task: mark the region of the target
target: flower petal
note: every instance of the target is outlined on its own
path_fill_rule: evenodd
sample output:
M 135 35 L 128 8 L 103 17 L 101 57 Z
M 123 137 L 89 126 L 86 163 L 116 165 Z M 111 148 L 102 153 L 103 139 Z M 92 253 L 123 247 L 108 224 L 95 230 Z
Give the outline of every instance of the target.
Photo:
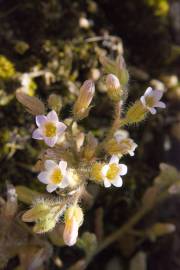
M 144 96 L 141 96 L 140 100 L 144 107 L 146 107 L 146 103 L 145 98 Z
M 162 108 L 166 108 L 166 104 L 163 102 L 159 101 L 156 105 L 156 107 Z
M 37 177 L 38 177 L 39 181 L 45 184 L 48 184 L 49 182 L 49 174 L 47 172 L 43 171 L 44 172 L 39 173 Z
M 149 110 L 153 115 L 156 114 L 156 109 L 154 108 L 149 108 L 151 107 L 148 108 Z
M 62 160 L 59 162 L 59 168 L 60 168 L 63 175 L 66 173 L 67 163 L 66 161 Z
M 66 188 L 69 184 L 68 178 L 66 177 L 64 177 L 61 183 L 59 183 L 61 184 L 57 186 L 60 188 Z
M 58 122 L 57 125 L 57 129 L 58 135 L 60 135 L 65 131 L 67 127 L 64 123 L 60 122 Z
M 52 111 L 47 114 L 47 119 L 54 122 L 58 122 L 59 121 L 58 118 L 57 114 L 54 110 Z
M 53 136 L 55 137 L 45 137 L 44 140 L 47 145 L 51 147 L 53 147 L 56 143 L 58 138 L 56 137 L 58 136 Z
M 57 186 L 56 185 L 48 184 L 46 188 L 46 190 L 50 193 L 51 193 L 57 189 Z
M 47 117 L 43 115 L 37 115 L 36 118 L 36 123 L 38 127 L 42 126 L 47 120 Z
M 118 164 L 119 162 L 119 157 L 117 155 L 113 155 L 110 160 L 109 163 L 109 164 L 114 163 Z
M 35 139 L 39 140 L 43 140 L 42 130 L 39 128 L 37 129 L 35 129 L 32 134 L 32 138 Z
M 46 170 L 51 170 L 57 166 L 57 163 L 55 161 L 51 160 L 46 160 L 44 164 Z
M 121 176 L 127 174 L 128 169 L 126 165 L 124 164 L 119 164 L 120 173 L 119 173 Z
M 104 177 L 106 177 L 107 172 L 109 168 L 109 165 L 104 165 L 102 168 L 101 172 Z
M 163 92 L 159 90 L 154 90 L 153 93 L 153 95 L 156 100 L 160 100 L 162 98 L 163 94 Z
M 63 239 L 66 245 L 71 246 L 75 244 L 78 236 L 78 224 L 75 219 L 76 218 L 73 218 L 65 224 L 65 228 L 63 234 Z
M 151 95 L 153 91 L 154 90 L 150 87 L 148 87 L 145 92 L 144 95 L 145 97 Z
M 111 186 L 111 182 L 106 179 L 104 179 L 104 186 L 107 188 Z
M 115 178 L 112 182 L 113 185 L 117 187 L 121 187 L 123 183 L 122 178 L 119 176 Z

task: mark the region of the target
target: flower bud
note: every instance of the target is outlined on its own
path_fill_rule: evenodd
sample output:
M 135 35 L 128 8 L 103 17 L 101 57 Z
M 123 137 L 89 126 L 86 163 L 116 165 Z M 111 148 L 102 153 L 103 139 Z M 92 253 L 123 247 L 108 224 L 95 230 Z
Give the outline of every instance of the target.
M 83 213 L 80 207 L 78 206 L 72 206 L 68 208 L 65 213 L 65 227 L 63 235 L 64 242 L 69 246 L 71 246 L 75 244 L 78 236 L 78 230 L 81 225 L 82 225 L 83 221 Z
M 96 181 L 101 182 L 103 179 L 102 173 L 102 169 L 104 165 L 104 164 L 97 162 L 93 164 L 91 168 L 90 177 L 92 179 Z
M 87 160 L 91 160 L 93 157 L 95 153 L 98 142 L 98 140 L 94 137 L 92 133 L 88 133 L 87 138 L 87 143 L 84 148 L 83 157 Z
M 58 113 L 59 113 L 62 107 L 62 100 L 60 96 L 55 94 L 51 94 L 48 99 L 48 105 L 50 109 L 54 110 Z
M 46 216 L 46 218 L 41 219 L 37 222 L 33 228 L 33 231 L 36 233 L 44 233 L 52 230 L 52 228 L 53 230 L 55 226 L 57 222 L 57 221 L 54 216 L 50 213 L 50 214 Z
M 146 109 L 145 109 L 140 101 L 136 101 L 129 109 L 127 112 L 126 116 L 126 120 L 128 124 L 135 123 L 137 123 L 143 120 L 144 120 L 145 117 L 147 113 Z
M 110 98 L 114 101 L 119 101 L 121 97 L 122 93 L 122 92 L 119 80 L 115 75 L 111 74 L 109 74 L 108 76 L 107 74 L 106 81 L 106 85 L 108 90 L 108 94 Z
M 130 156 L 133 156 L 134 154 L 134 152 L 137 146 L 132 139 L 128 138 L 118 140 L 118 138 L 114 138 L 107 141 L 107 143 L 105 145 L 105 149 L 108 154 L 113 155 L 118 155 L 122 156 L 123 155 L 130 154 Z
M 42 218 L 45 218 L 48 214 L 50 211 L 50 209 L 48 205 L 43 203 L 37 203 L 33 208 L 27 211 L 23 214 L 22 219 L 25 222 L 32 222 Z
M 73 112 L 75 119 L 80 120 L 84 118 L 88 115 L 90 109 L 89 106 L 91 102 L 94 95 L 95 89 L 95 88 L 94 84 L 92 80 L 86 80 L 81 87 L 80 90 L 79 96 L 77 100 L 74 105 Z
M 38 98 L 30 96 L 26 94 L 19 90 L 20 91 L 16 91 L 16 97 L 19 102 L 23 105 L 30 114 L 35 115 L 43 115 L 45 112 L 45 107 L 44 105 Z

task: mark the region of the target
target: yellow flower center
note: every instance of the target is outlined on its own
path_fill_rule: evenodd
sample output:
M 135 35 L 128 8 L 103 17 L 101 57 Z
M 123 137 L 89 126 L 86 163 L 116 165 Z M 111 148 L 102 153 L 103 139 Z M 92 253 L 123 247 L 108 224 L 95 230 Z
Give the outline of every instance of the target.
M 153 96 L 149 96 L 145 98 L 147 106 L 149 107 L 153 107 L 155 103 L 155 100 Z
M 51 176 L 51 181 L 52 183 L 58 185 L 56 184 L 60 184 L 61 180 L 62 182 L 63 176 L 60 169 L 58 168 L 54 170 Z
M 109 168 L 107 172 L 106 177 L 111 180 L 113 180 L 118 174 L 120 170 L 119 169 L 119 168 L 116 163 L 113 163 L 109 165 Z
M 50 122 L 48 123 L 46 123 L 44 129 L 44 133 L 46 137 L 52 137 L 56 135 L 57 128 L 56 127 L 54 123 Z

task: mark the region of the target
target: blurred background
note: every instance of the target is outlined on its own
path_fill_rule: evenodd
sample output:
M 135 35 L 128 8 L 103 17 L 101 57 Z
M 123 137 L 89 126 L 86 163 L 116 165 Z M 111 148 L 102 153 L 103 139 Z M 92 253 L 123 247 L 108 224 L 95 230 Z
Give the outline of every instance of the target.
M 101 78 L 103 73 L 99 58 L 100 54 L 105 53 L 115 59 L 119 54 L 123 54 L 130 74 L 128 102 L 132 102 L 142 95 L 147 87 L 151 86 L 164 92 L 163 98 L 168 108 L 149 118 L 140 125 L 127 129 L 138 146 L 135 157 L 124 159 L 129 168 L 125 186 L 120 190 L 98 189 L 90 187 L 94 197 L 94 201 L 86 214 L 85 223 L 81 229 L 82 233 L 88 231 L 97 234 L 98 226 L 96 219 L 100 216 L 100 221 L 103 225 L 103 234 L 107 235 L 116 229 L 131 217 L 138 206 L 145 190 L 152 184 L 154 179 L 159 173 L 159 167 L 162 162 L 180 169 L 180 84 L 179 80 L 180 72 L 180 1 L 176 0 L 100 0 L 96 1 L 86 0 L 0 0 L 0 7 L 0 178 L 0 191 L 3 199 L 6 194 L 6 184 L 23 185 L 37 191 L 44 191 L 44 187 L 37 180 L 37 174 L 34 167 L 42 146 L 31 139 L 31 133 L 35 126 L 33 119 L 16 100 L 15 95 L 16 90 L 21 88 L 24 92 L 32 96 L 36 95 L 45 102 L 50 94 L 58 94 L 63 107 L 61 113 L 62 118 L 69 116 L 71 107 L 77 96 L 79 87 L 84 80 L 91 78 L 96 82 L 96 94 L 94 102 L 95 106 L 91 112 L 90 117 L 82 122 L 82 126 L 93 130 L 98 137 L 100 127 L 104 128 L 108 126 L 111 120 L 112 109 L 107 98 Z M 176 225 L 176 232 L 160 237 L 153 241 L 149 239 L 136 240 L 134 235 L 126 235 L 95 257 L 93 261 L 89 264 L 88 269 L 123 270 L 180 270 L 180 198 L 177 194 L 172 196 L 150 213 L 137 225 L 146 227 L 157 222 L 168 222 Z M 10 248 L 16 248 L 15 243 L 22 248 L 25 235 L 11 236 L 5 244 L 3 233 L 0 232 L 1 269 L 83 269 L 81 268 L 68 268 L 84 256 L 84 250 L 79 247 L 68 248 L 49 240 L 48 245 L 53 245 L 52 258 L 41 268 L 18 268 L 20 259 Z M 19 209 L 25 209 L 24 203 L 20 202 Z

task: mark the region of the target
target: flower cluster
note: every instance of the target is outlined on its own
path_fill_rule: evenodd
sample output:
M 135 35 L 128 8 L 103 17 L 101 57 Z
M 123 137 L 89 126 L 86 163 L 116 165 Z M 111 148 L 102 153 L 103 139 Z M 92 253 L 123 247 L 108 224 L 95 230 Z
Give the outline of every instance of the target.
M 156 107 L 165 108 L 165 104 L 161 102 L 162 92 L 148 87 L 143 96 L 132 105 L 128 109 L 122 118 L 121 112 L 125 105 L 125 97 L 127 97 L 127 84 L 129 77 L 124 60 L 121 56 L 116 62 L 105 58 L 101 62 L 103 63 L 106 74 L 105 86 L 107 90 L 107 94 L 114 107 L 114 112 L 112 125 L 106 131 L 103 138 L 95 137 L 93 131 L 87 133 L 83 132 L 80 126 L 79 121 L 88 116 L 91 108 L 91 103 L 95 93 L 95 86 L 93 80 L 88 80 L 81 86 L 78 97 L 72 109 L 72 117 L 60 121 L 58 115 L 61 106 L 60 97 L 54 95 L 48 99 L 48 105 L 49 109 L 54 109 L 45 114 L 45 107 L 40 100 L 33 97 L 31 98 L 23 93 L 17 92 L 17 99 L 25 106 L 28 111 L 34 115 L 37 128 L 33 131 L 32 138 L 38 140 L 42 140 L 48 148 L 43 151 L 40 162 L 38 178 L 40 182 L 46 185 L 46 189 L 48 193 L 54 193 L 51 201 L 45 199 L 41 200 L 37 200 L 33 207 L 23 215 L 24 222 L 35 222 L 34 231 L 38 233 L 47 232 L 55 227 L 61 216 L 64 215 L 64 223 L 65 223 L 63 235 L 64 243 L 70 246 L 75 244 L 78 237 L 78 229 L 82 225 L 84 217 L 83 212 L 79 204 L 81 198 L 87 193 L 86 188 L 89 180 L 106 188 L 115 187 L 121 187 L 123 184 L 122 176 L 126 175 L 128 170 L 127 166 L 120 161 L 125 155 L 133 156 L 137 145 L 123 129 L 127 125 L 139 122 L 145 118 L 149 112 L 156 114 Z

